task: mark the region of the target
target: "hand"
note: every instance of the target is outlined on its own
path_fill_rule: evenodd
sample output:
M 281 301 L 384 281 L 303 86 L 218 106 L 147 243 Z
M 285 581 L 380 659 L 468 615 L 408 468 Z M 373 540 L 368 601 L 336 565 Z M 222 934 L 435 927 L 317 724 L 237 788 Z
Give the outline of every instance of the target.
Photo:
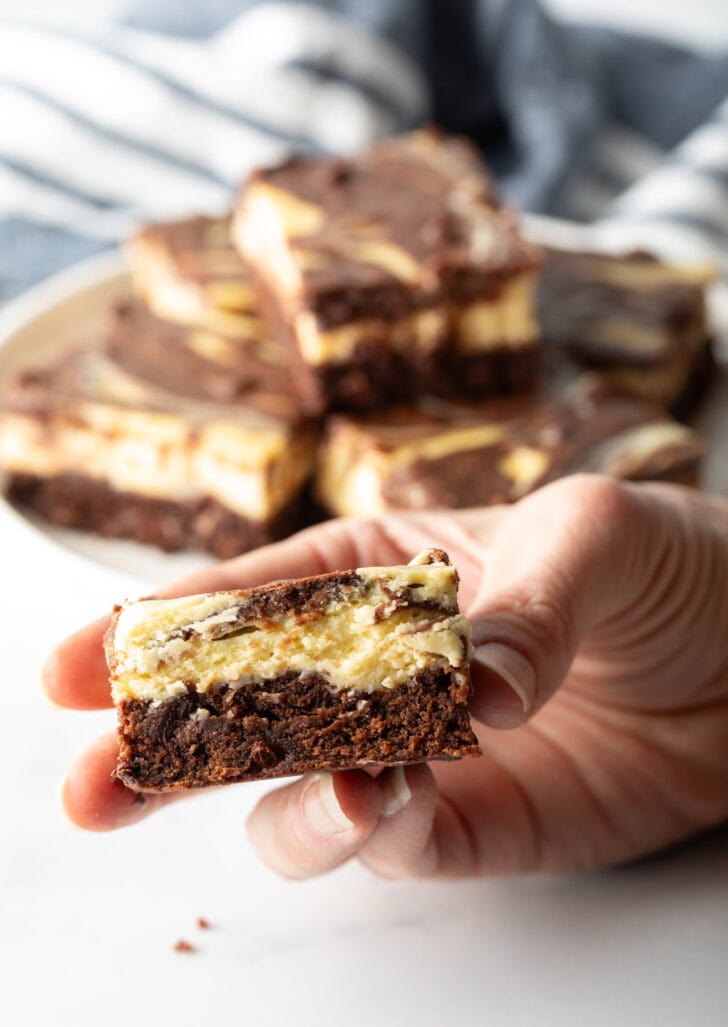
M 376 777 L 362 770 L 310 776 L 270 791 L 248 820 L 251 839 L 263 861 L 286 876 L 303 877 L 324 872 L 354 856 L 382 876 L 459 876 L 595 868 L 634 858 L 683 839 L 728 817 L 728 502 L 663 484 L 632 486 L 581 475 L 552 484 L 509 508 L 389 517 L 375 521 L 331 521 L 288 540 L 200 572 L 161 594 L 173 596 L 365 565 L 407 562 L 418 550 L 432 545 L 446 549 L 461 574 L 460 606 L 472 620 L 475 645 L 472 711 L 484 755 L 481 760 L 385 769 Z M 63 787 L 65 810 L 77 826 L 104 831 L 133 823 L 180 796 L 138 796 L 110 777 L 117 758 L 114 734 L 97 741 L 73 766 Z M 55 703 L 80 710 L 110 706 L 108 677 L 101 646 L 106 618 L 80 631 L 61 645 L 45 666 L 45 687 Z

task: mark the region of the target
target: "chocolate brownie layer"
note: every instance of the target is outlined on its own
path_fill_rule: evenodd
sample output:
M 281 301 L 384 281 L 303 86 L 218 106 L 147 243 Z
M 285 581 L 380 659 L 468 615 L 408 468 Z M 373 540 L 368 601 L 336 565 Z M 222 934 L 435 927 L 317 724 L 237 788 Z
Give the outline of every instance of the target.
M 106 538 L 121 538 L 156 546 L 169 552 L 185 549 L 201 549 L 221 558 L 228 558 L 284 537 L 312 522 L 320 516 L 314 504 L 305 496 L 300 496 L 269 522 L 260 522 L 240 516 L 210 498 L 189 502 L 164 501 L 129 492 L 119 492 L 100 481 L 79 475 L 68 474 L 47 478 L 12 473 L 8 477 L 6 492 L 10 499 L 30 508 L 50 523 L 91 532 Z
M 500 349 L 488 353 L 468 355 L 443 352 L 433 373 L 440 386 L 434 390 L 432 376 L 424 383 L 420 393 L 429 392 L 452 399 L 507 396 L 529 392 L 538 383 L 541 364 L 540 349 L 526 343 L 522 346 Z
M 466 357 L 450 354 L 444 345 L 426 357 L 414 369 L 406 355 L 392 352 L 382 341 L 363 340 L 346 363 L 321 365 L 313 369 L 301 394 L 302 401 L 313 411 L 325 396 L 330 410 L 370 410 L 394 403 L 410 402 L 427 393 L 448 397 L 505 396 L 529 390 L 536 382 L 540 360 L 538 351 L 530 346 L 499 350 L 485 355 Z
M 276 679 L 233 688 L 221 683 L 202 696 L 195 692 L 154 706 L 148 701 L 132 701 L 121 704 L 119 726 L 121 745 L 117 774 L 128 786 L 148 791 L 162 791 L 368 765 L 390 765 L 480 755 L 467 712 L 468 684 L 455 682 L 449 672 L 432 669 L 396 689 L 365 694 L 333 691 L 322 676 L 289 674 Z
M 369 336 L 364 332 L 346 361 L 330 361 L 308 365 L 296 346 L 295 334 L 276 304 L 264 279 L 256 276 L 259 306 L 274 336 L 288 346 L 290 363 L 297 369 L 293 376 L 301 406 L 310 414 L 320 414 L 326 411 L 353 410 L 367 411 L 393 404 L 408 403 L 427 393 L 453 397 L 502 396 L 529 390 L 537 381 L 541 353 L 526 338 L 523 343 L 482 353 L 464 354 L 451 348 L 445 327 L 433 335 L 430 346 L 420 349 L 417 360 L 413 362 L 411 348 L 401 346 L 393 347 L 391 334 L 385 325 L 372 326 Z

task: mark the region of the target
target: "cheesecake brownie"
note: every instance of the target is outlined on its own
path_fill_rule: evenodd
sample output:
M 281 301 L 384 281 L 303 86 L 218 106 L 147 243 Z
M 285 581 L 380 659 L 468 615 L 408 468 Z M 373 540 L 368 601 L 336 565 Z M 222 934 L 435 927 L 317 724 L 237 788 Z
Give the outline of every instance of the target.
M 489 177 L 471 145 L 429 130 L 385 140 L 358 157 L 321 160 L 297 157 L 279 166 L 254 172 L 240 195 L 233 221 L 233 240 L 256 276 L 264 315 L 298 361 L 301 393 L 311 408 L 366 408 L 410 398 L 425 390 L 441 393 L 499 394 L 521 390 L 532 382 L 537 366 L 537 333 L 533 292 L 538 256 L 521 238 L 513 214 L 497 206 Z
M 545 343 L 565 351 L 580 364 L 600 369 L 618 390 L 683 413 L 697 397 L 710 369 L 710 339 L 706 322 L 705 289 L 715 276 L 714 268 L 703 265 L 666 265 L 647 253 L 636 252 L 618 256 L 550 249 L 546 252 L 538 292 L 538 312 Z
M 129 329 L 142 316 L 134 307 L 120 307 L 105 345 L 78 349 L 52 366 L 19 374 L 0 400 L 0 467 L 8 494 L 56 524 L 157 545 L 165 549 L 200 548 L 225 558 L 299 529 L 309 516 L 309 504 L 302 494 L 315 456 L 316 430 L 302 415 L 288 376 L 277 362 L 266 360 L 263 350 L 248 346 L 245 374 L 236 359 L 237 374 L 227 366 L 226 351 L 189 342 L 187 328 L 165 326 L 143 335 Z
M 130 787 L 145 791 L 163 791 L 367 765 L 392 765 L 480 754 L 468 717 L 470 634 L 468 621 L 457 610 L 457 573 L 442 550 L 428 550 L 405 566 L 364 568 L 281 582 L 246 590 L 226 591 L 171 600 L 144 600 L 116 609 L 106 640 L 113 699 L 118 711 L 120 748 L 117 776 Z
M 551 480 L 579 471 L 598 472 L 629 480 L 654 479 L 696 484 L 703 448 L 696 433 L 637 400 L 610 393 L 595 376 L 585 375 L 555 395 L 549 386 L 537 394 L 472 404 L 423 397 L 418 404 L 364 416 L 338 415 L 331 419 L 319 456 L 317 495 L 332 514 L 370 516 L 388 511 L 470 507 L 512 502 Z
M 151 309 L 162 318 L 207 327 L 223 334 L 244 335 L 248 332 L 248 316 L 255 315 L 255 297 L 249 273 L 230 240 L 230 217 L 216 218 L 194 216 L 180 221 L 145 225 L 135 233 L 127 245 L 127 254 L 136 291 L 143 297 Z

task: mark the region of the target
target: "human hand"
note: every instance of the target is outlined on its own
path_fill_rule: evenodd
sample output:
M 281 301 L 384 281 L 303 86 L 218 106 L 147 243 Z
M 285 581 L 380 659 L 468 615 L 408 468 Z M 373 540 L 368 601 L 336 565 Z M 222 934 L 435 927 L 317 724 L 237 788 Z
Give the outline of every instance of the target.
M 258 803 L 247 826 L 262 861 L 290 878 L 322 873 L 355 856 L 382 876 L 463 876 L 595 868 L 634 858 L 675 842 L 728 817 L 728 502 L 664 484 L 631 486 L 580 475 L 554 483 L 511 507 L 389 517 L 374 521 L 331 521 L 277 544 L 201 571 L 159 595 L 180 595 L 358 566 L 407 562 L 420 548 L 443 547 L 461 572 L 460 606 L 473 622 L 474 643 L 472 714 L 484 754 L 481 760 L 385 769 L 376 776 L 361 770 L 310 776 L 275 788 Z M 76 825 L 93 830 L 108 830 L 134 823 L 179 796 L 139 796 L 111 777 L 118 750 L 114 734 L 101 738 L 74 763 L 62 788 L 66 813 Z M 70 709 L 93 709 L 111 706 L 102 639 L 107 617 L 66 640 L 48 660 L 43 681 L 51 700 Z

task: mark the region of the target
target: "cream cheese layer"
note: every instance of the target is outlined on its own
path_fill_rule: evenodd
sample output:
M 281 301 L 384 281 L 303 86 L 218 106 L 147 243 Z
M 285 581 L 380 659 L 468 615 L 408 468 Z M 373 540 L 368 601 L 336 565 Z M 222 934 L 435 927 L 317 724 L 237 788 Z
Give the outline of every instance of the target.
M 403 686 L 421 672 L 432 669 L 453 670 L 466 674 L 470 653 L 470 626 L 457 607 L 457 573 L 440 551 L 429 551 L 407 566 L 368 568 L 305 580 L 296 591 L 307 599 L 295 599 L 283 584 L 245 591 L 229 591 L 172 600 L 148 600 L 126 605 L 120 612 L 107 644 L 115 704 L 131 700 L 167 701 L 192 690 L 202 694 L 220 684 L 232 687 L 279 678 L 287 673 L 322 675 L 332 689 L 366 693 Z

